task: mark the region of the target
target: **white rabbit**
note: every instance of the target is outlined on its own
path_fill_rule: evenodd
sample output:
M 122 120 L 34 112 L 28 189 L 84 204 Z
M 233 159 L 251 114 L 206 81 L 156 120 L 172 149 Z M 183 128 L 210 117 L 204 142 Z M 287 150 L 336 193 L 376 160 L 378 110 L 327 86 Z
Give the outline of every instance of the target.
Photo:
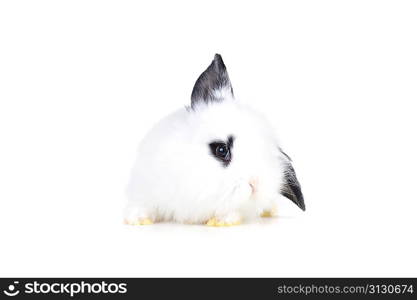
M 285 196 L 305 211 L 303 196 L 290 159 L 279 147 L 272 128 L 262 115 L 235 99 L 226 68 L 220 55 L 216 54 L 211 64 L 200 76 L 196 82 L 191 97 L 191 106 L 183 108 L 162 119 L 145 137 L 140 145 L 128 188 L 128 202 L 125 212 L 125 223 L 135 225 L 143 225 L 166 220 L 187 223 L 203 223 L 213 226 L 225 226 L 238 224 L 244 219 L 252 216 L 269 215 L 274 214 L 276 201 L 280 194 Z

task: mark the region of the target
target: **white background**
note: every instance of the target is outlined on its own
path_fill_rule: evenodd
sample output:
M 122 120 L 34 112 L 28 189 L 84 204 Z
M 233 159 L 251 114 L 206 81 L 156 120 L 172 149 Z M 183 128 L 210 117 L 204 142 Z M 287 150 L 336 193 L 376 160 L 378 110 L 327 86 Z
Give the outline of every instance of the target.
M 417 5 L 412 1 L 230 1 L 86 1 L 1 1 L 0 9 L 0 276 L 417 276 L 416 216 L 417 206 L 416 187 Z M 280 217 L 229 228 L 209 228 L 197 225 L 160 224 L 146 227 L 130 227 L 122 224 L 122 210 L 125 203 L 124 192 L 139 141 L 155 122 L 172 111 L 189 103 L 191 90 L 196 78 L 208 65 L 216 51 L 223 55 L 237 97 L 264 112 L 277 128 L 285 150 L 292 156 L 304 192 L 307 209 L 304 213 L 287 200 L 281 204 Z

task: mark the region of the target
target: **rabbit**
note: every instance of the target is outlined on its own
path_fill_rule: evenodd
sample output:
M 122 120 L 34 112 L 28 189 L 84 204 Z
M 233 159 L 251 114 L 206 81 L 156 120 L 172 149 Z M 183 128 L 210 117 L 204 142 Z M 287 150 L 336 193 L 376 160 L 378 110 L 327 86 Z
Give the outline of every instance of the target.
M 288 198 L 304 211 L 305 206 L 302 192 L 289 156 L 284 153 L 278 144 L 274 131 L 266 119 L 259 113 L 235 98 L 226 67 L 220 55 L 216 54 L 210 65 L 197 79 L 191 95 L 191 104 L 167 116 L 154 126 L 140 143 L 136 160 L 127 189 L 128 202 L 125 211 L 125 223 L 132 225 L 146 225 L 162 221 L 170 221 L 191 224 L 205 224 L 211 226 L 228 226 L 240 224 L 242 221 L 259 216 L 272 216 L 276 214 L 276 200 L 282 195 Z

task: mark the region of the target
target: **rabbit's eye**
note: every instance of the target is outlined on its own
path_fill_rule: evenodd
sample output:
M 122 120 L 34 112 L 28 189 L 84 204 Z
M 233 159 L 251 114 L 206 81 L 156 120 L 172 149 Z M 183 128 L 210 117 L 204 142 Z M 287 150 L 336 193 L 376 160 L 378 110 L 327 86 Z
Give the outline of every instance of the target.
M 231 153 L 231 149 L 233 145 L 233 137 L 229 137 L 227 143 L 220 141 L 213 142 L 209 144 L 210 149 L 213 155 L 219 160 L 223 162 L 224 166 L 228 166 L 230 162 L 232 157 Z
M 222 158 L 226 158 L 229 154 L 229 150 L 226 144 L 220 144 L 216 146 L 215 153 L 216 156 Z

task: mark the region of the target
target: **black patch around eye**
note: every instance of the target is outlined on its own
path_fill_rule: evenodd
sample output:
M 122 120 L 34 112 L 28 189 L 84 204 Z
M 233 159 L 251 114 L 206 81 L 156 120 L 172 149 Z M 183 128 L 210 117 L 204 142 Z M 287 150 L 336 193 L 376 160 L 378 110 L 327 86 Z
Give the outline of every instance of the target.
M 215 141 L 210 143 L 209 146 L 212 155 L 218 160 L 222 162 L 224 167 L 226 167 L 230 164 L 232 157 L 232 149 L 234 140 L 234 136 L 229 136 L 227 141 L 226 142 L 222 141 Z

